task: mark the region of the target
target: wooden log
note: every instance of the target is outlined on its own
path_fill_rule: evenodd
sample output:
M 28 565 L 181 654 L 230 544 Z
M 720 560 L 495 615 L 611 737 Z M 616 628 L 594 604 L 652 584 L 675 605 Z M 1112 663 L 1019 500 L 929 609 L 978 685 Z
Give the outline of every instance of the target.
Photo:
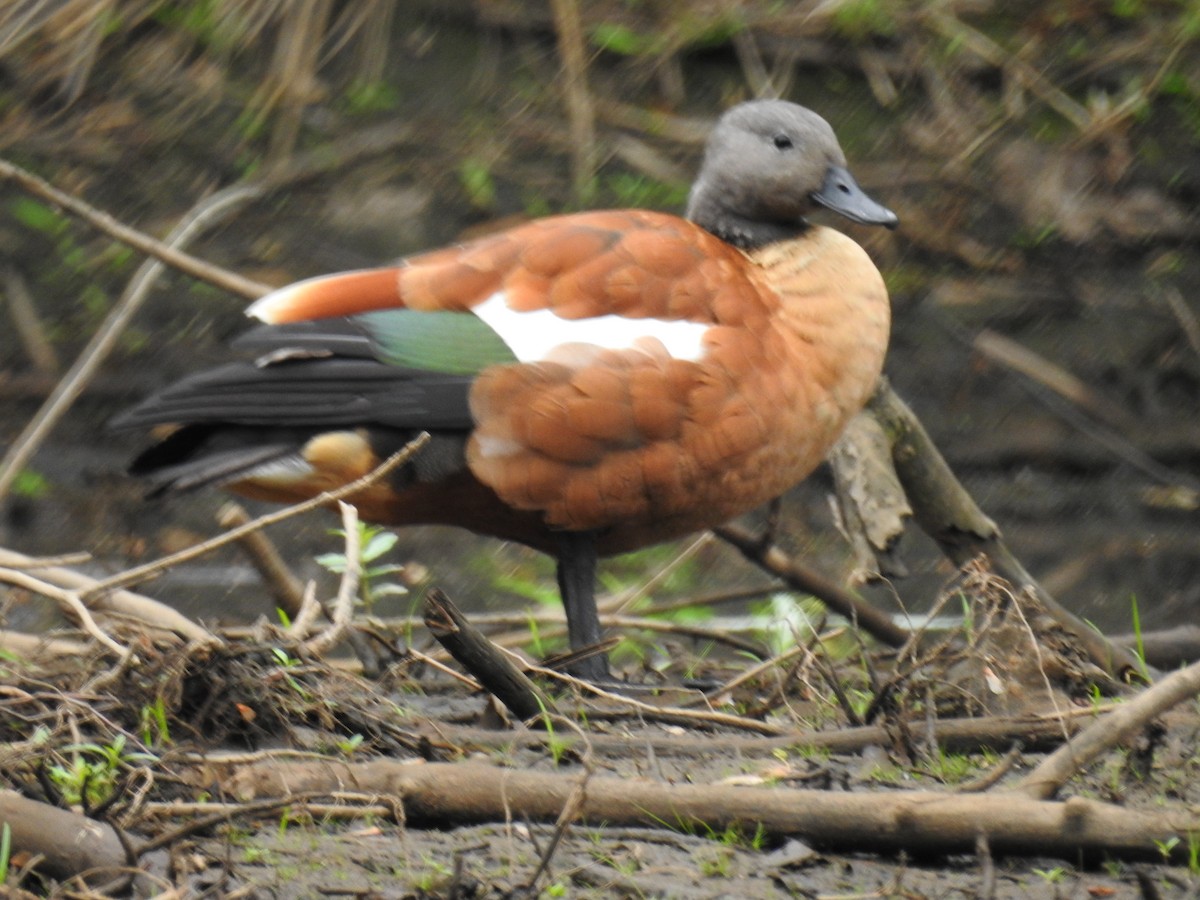
M 45 858 L 38 867 L 56 879 L 64 880 L 86 872 L 93 873 L 92 882 L 99 883 L 110 881 L 129 862 L 124 848 L 115 831 L 110 825 L 40 802 L 29 799 L 11 790 L 0 790 L 0 825 L 7 825 L 11 833 L 12 852 L 24 851 Z
M 754 829 L 759 823 L 769 834 L 796 838 L 816 846 L 845 851 L 904 852 L 925 854 L 972 853 L 980 836 L 985 836 L 993 853 L 1054 856 L 1074 861 L 1083 858 L 1162 859 L 1163 849 L 1178 837 L 1172 855 L 1185 858 L 1188 834 L 1200 831 L 1200 815 L 1179 805 L 1140 811 L 1077 797 L 1061 802 L 1035 800 L 1015 793 L 954 794 L 929 791 L 855 792 L 657 783 L 640 779 L 589 777 L 578 818 L 585 823 L 721 831 L 731 827 Z M 353 764 L 333 761 L 282 764 L 277 760 L 230 770 L 221 780 L 227 792 L 244 800 L 301 793 L 353 790 L 400 797 L 407 825 L 442 828 L 512 818 L 554 823 L 579 785 L 580 774 L 516 770 L 475 763 L 410 764 L 386 759 Z

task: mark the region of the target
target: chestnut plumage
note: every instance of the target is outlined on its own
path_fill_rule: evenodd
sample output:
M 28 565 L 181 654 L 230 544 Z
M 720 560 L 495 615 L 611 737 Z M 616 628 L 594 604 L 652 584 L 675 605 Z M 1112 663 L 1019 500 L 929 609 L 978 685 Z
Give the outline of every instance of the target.
M 431 431 L 432 443 L 413 463 L 353 499 L 366 519 L 386 524 L 451 524 L 526 544 L 556 555 L 572 646 L 579 650 L 601 636 L 593 597 L 594 556 L 628 551 L 718 524 L 782 493 L 812 471 L 872 391 L 884 361 L 890 318 L 887 290 L 867 254 L 847 236 L 804 219 L 818 205 L 860 222 L 895 227 L 896 217 L 855 185 L 830 126 L 815 113 L 786 101 L 757 101 L 733 107 L 715 125 L 685 218 L 634 209 L 549 217 L 470 243 L 414 256 L 388 268 L 320 277 L 279 289 L 253 304 L 248 312 L 266 323 L 240 342 L 256 357 L 182 380 L 119 417 L 119 428 L 175 423 L 181 428 L 139 456 L 132 468 L 160 493 L 217 483 L 251 496 L 281 501 L 303 499 L 362 475 L 419 431 Z M 607 662 L 597 656 L 576 666 L 585 677 L 606 678 Z

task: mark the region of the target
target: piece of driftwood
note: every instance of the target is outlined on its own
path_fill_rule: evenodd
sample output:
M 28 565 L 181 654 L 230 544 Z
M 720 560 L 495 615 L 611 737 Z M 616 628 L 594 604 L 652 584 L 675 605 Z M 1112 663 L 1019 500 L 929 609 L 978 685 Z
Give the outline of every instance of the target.
M 1164 848 L 1181 859 L 1186 856 L 1187 834 L 1200 831 L 1200 815 L 1180 805 L 1140 811 L 1077 797 L 1063 802 L 1035 800 L 1015 793 L 951 794 L 928 791 L 856 792 L 658 783 L 640 779 L 592 777 L 579 811 L 579 822 L 613 825 L 671 826 L 719 833 L 728 828 L 762 826 L 768 834 L 796 838 L 817 846 L 848 851 L 931 853 L 971 853 L 980 835 L 986 836 L 993 853 L 1081 858 L 1162 859 Z M 578 773 L 516 770 L 475 763 L 407 763 L 383 759 L 357 763 L 330 762 L 259 763 L 217 774 L 226 793 L 246 801 L 303 792 L 368 791 L 399 798 L 407 826 L 446 827 L 509 819 L 515 810 L 527 821 L 555 822 L 579 785 Z
M 554 714 L 555 710 L 553 703 L 529 678 L 524 675 L 504 652 L 472 625 L 444 592 L 432 588 L 425 597 L 425 623 L 434 637 L 456 660 L 517 717 L 524 721 L 543 714 Z
M 1053 797 L 1066 781 L 1096 758 L 1146 726 L 1152 719 L 1176 705 L 1200 694 L 1200 662 L 1167 676 L 1124 703 L 1118 705 L 1046 758 L 1012 789 L 1026 795 L 1041 799 Z
M 115 590 L 98 596 L 87 605 L 91 610 L 129 617 L 156 628 L 175 633 L 186 639 L 204 645 L 220 645 L 221 639 L 179 612 L 149 597 L 126 590 Z M 41 580 L 85 594 L 98 583 L 95 579 L 71 569 L 59 566 L 43 567 L 34 558 L 0 547 L 0 567 L 34 571 Z
M 11 790 L 0 790 L 0 825 L 7 825 L 10 830 L 12 854 L 23 852 L 44 857 L 39 867 L 54 878 L 65 880 L 87 872 L 92 884 L 110 881 L 129 861 L 125 850 L 115 831 L 110 825 L 40 802 L 29 799 Z
M 993 572 L 1008 581 L 1018 591 L 1031 590 L 1045 611 L 1067 630 L 1097 666 L 1112 676 L 1124 679 L 1140 671 L 1137 659 L 1127 648 L 1115 645 L 1056 601 L 1025 569 L 1009 549 L 997 525 L 987 517 L 957 479 L 913 412 L 893 390 L 885 377 L 861 415 L 875 418 L 887 436 L 896 479 L 902 486 L 916 523 L 937 542 L 943 553 L 959 567 L 982 555 Z M 889 554 L 902 534 L 904 516 L 888 516 L 892 526 L 866 534 L 869 541 L 881 554 Z M 850 458 L 861 459 L 872 456 L 872 445 L 860 444 Z M 842 497 L 840 501 L 862 507 L 863 499 Z M 859 518 L 869 521 L 873 515 L 871 507 L 864 507 Z M 853 441 L 860 432 L 852 427 L 843 439 Z M 837 467 L 840 454 L 833 454 L 832 462 Z M 853 476 L 845 475 L 838 480 L 851 481 Z

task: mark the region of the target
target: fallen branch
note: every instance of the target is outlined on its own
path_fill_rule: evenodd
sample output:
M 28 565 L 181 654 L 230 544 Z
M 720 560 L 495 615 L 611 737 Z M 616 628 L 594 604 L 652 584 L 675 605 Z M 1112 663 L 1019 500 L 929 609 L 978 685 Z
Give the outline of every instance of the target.
M 726 524 L 713 529 L 714 533 L 734 546 L 749 560 L 759 565 L 765 570 L 781 578 L 794 588 L 810 593 L 832 610 L 866 631 L 878 640 L 891 647 L 902 647 L 910 637 L 908 630 L 896 625 L 891 618 L 849 591 L 820 574 L 797 563 L 772 544 L 765 544 L 747 530 L 734 524 Z
M 552 702 L 511 660 L 508 656 L 472 625 L 445 593 L 437 589 L 431 589 L 425 598 L 425 624 L 436 640 L 482 685 L 518 718 L 523 721 L 557 712 Z
M 81 658 L 87 651 L 87 645 L 81 642 L 69 639 L 49 637 L 43 634 L 31 634 L 0 629 L 0 654 L 10 654 L 21 659 L 35 662 L 45 658 L 66 657 Z
M 106 880 L 129 863 L 125 849 L 114 829 L 110 825 L 53 806 L 26 798 L 11 790 L 0 790 L 0 826 L 7 825 L 10 830 L 13 856 L 19 851 L 44 858 L 38 867 L 53 877 L 62 880 L 82 876 L 84 872 L 94 882 Z
M 1015 794 L 949 794 L 927 791 L 837 792 L 714 785 L 674 785 L 608 777 L 590 778 L 580 811 L 581 819 L 592 824 L 666 826 L 685 831 L 714 831 L 759 824 L 771 835 L 797 838 L 817 846 L 853 851 L 928 853 L 971 853 L 980 834 L 985 835 L 993 852 L 1077 859 L 1081 856 L 1159 859 L 1172 838 L 1178 838 L 1174 854 L 1186 855 L 1187 833 L 1200 830 L 1200 816 L 1182 807 L 1136 810 L 1080 798 L 1059 802 L 1035 800 Z M 417 765 L 387 759 L 354 764 L 331 762 L 258 765 L 229 772 L 222 782 L 228 793 L 246 800 L 352 788 L 401 797 L 407 825 L 442 828 L 505 819 L 515 811 L 531 821 L 555 822 L 578 788 L 578 775 L 514 770 L 473 763 L 437 763 Z
M 1152 719 L 1176 705 L 1200 694 L 1200 662 L 1169 675 L 1126 702 L 1115 706 L 1110 711 L 1047 757 L 1034 769 L 1011 789 L 1026 796 L 1042 799 L 1053 797 L 1066 781 L 1101 755 L 1147 725 Z
M 21 570 L 36 570 L 41 580 L 78 592 L 89 610 L 128 617 L 151 627 L 174 633 L 187 640 L 206 646 L 220 645 L 224 642 L 217 636 L 177 611 L 151 598 L 125 590 L 117 590 L 92 598 L 90 593 L 99 582 L 88 576 L 70 569 L 57 566 L 46 567 L 38 564 L 40 560 L 9 550 L 0 548 L 0 566 Z
M 130 650 L 107 635 L 98 625 L 80 598 L 79 591 L 62 588 L 18 570 L 0 568 L 0 582 L 8 583 L 54 600 L 68 618 L 79 623 L 83 631 L 104 647 L 121 657 L 125 656 Z
M 1060 746 L 1065 736 L 1080 730 L 1084 721 L 1095 716 L 1092 710 L 1074 710 L 1062 716 L 1006 716 L 939 720 L 930 727 L 924 720 L 911 720 L 888 727 L 871 725 L 823 731 L 795 731 L 763 736 L 707 734 L 701 742 L 695 735 L 652 734 L 640 738 L 637 745 L 656 755 L 675 757 L 714 753 L 765 754 L 795 748 L 820 749 L 835 754 L 860 752 L 868 746 L 890 746 L 897 731 L 908 730 L 914 734 L 927 735 L 945 752 L 964 753 L 985 749 L 1006 750 L 1019 740 L 1026 751 L 1034 752 Z M 436 726 L 422 726 L 417 732 L 436 746 L 450 739 L 466 748 L 523 747 L 546 747 L 549 736 L 533 731 L 505 732 L 439 722 Z M 630 739 L 626 736 L 593 732 L 588 738 L 596 754 L 630 755 Z M 561 738 L 569 743 L 569 735 Z
M 1128 649 L 1115 645 L 1056 601 L 1024 568 L 1008 547 L 995 523 L 985 515 L 955 476 L 913 412 L 893 391 L 886 379 L 882 379 L 864 414 L 876 417 L 889 437 L 895 471 L 912 507 L 915 520 L 938 544 L 944 554 L 959 567 L 982 555 L 988 559 L 991 570 L 1006 580 L 1018 591 L 1029 589 L 1049 614 L 1070 633 L 1095 664 L 1109 674 L 1122 679 L 1133 676 L 1139 671 L 1138 661 Z

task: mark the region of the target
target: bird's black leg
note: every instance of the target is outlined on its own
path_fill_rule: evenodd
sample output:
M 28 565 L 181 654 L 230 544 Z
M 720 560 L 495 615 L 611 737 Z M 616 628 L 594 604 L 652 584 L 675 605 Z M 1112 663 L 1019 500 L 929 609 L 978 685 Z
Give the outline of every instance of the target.
M 601 629 L 595 597 L 595 584 L 597 561 L 595 535 L 590 532 L 561 532 L 558 537 L 557 576 L 561 597 L 564 605 L 571 650 L 578 650 L 597 643 L 601 640 Z M 607 656 L 600 654 L 579 661 L 571 666 L 571 674 L 590 681 L 610 681 Z

